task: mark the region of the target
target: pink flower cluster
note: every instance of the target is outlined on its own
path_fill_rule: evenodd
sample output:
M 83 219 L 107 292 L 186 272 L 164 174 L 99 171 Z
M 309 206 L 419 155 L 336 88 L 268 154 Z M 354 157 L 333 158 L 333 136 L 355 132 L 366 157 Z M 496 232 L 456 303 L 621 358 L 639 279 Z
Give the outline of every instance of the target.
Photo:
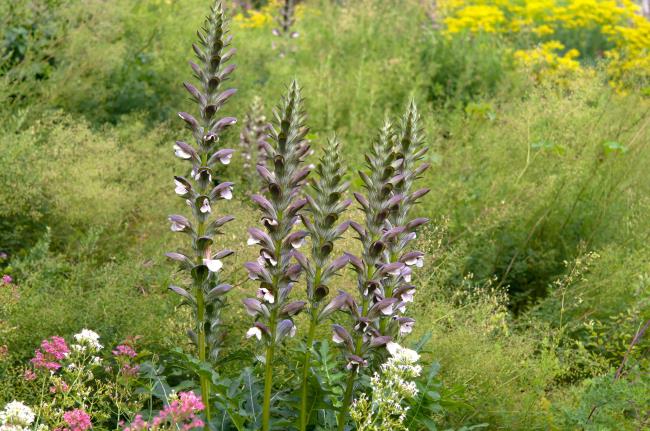
M 2 282 L 5 284 L 11 284 L 13 281 L 12 277 L 9 275 L 6 274 L 2 276 Z
M 133 377 L 137 375 L 139 371 L 139 366 L 130 364 L 129 360 L 136 357 L 137 353 L 131 345 L 127 344 L 121 344 L 117 346 L 112 352 L 121 366 L 120 371 L 125 376 Z
M 85 431 L 89 430 L 92 426 L 91 419 L 89 415 L 85 411 L 81 409 L 77 409 L 63 413 L 63 418 L 70 428 L 66 428 L 62 431 Z
M 137 352 L 130 346 L 126 344 L 121 344 L 117 346 L 116 346 L 114 350 L 112 352 L 114 356 L 124 356 L 133 358 L 137 356 Z
M 62 367 L 59 362 L 67 356 L 70 351 L 64 339 L 58 336 L 53 336 L 48 340 L 43 340 L 40 349 L 35 351 L 35 355 L 31 362 L 37 368 L 48 369 L 46 370 L 55 371 Z
M 137 415 L 132 423 L 127 427 L 123 428 L 123 431 L 156 431 L 162 429 L 177 429 L 181 431 L 187 431 L 204 426 L 204 422 L 196 416 L 198 412 L 203 410 L 204 406 L 200 399 L 192 392 L 182 392 L 178 394 L 178 398 L 174 400 L 149 423 L 143 419 L 141 415 Z

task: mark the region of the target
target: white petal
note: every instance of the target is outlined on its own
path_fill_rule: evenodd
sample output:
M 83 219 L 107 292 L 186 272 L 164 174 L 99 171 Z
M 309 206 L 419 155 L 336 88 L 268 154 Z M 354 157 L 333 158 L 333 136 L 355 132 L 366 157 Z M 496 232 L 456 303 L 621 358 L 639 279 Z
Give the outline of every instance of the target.
M 335 331 L 333 334 L 332 341 L 337 344 L 343 343 L 344 341 L 344 339 L 339 336 Z
M 176 180 L 174 180 L 176 186 L 175 189 L 175 193 L 181 196 L 187 194 L 188 192 L 188 190 L 184 184 Z
M 216 259 L 203 259 L 203 264 L 206 265 L 211 272 L 218 272 L 223 266 L 223 264 L 220 260 Z
M 393 312 L 393 306 L 392 304 L 386 307 L 381 309 L 381 313 L 385 315 L 391 315 Z
M 415 290 L 413 289 L 409 290 L 408 290 L 401 295 L 401 297 L 402 301 L 407 302 L 413 302 L 414 300 L 414 296 Z
M 291 244 L 293 248 L 300 248 L 303 244 L 304 241 L 301 237 L 301 239 L 294 241 L 293 240 Z
M 209 200 L 207 198 L 203 200 L 203 203 L 201 207 L 200 208 L 200 212 L 203 213 L 209 213 L 211 212 L 211 208 Z
M 220 193 L 221 198 L 228 200 L 231 200 L 233 196 L 232 192 L 232 188 L 228 187 L 223 190 Z
M 246 334 L 246 338 L 250 338 L 254 336 L 259 340 L 261 340 L 262 336 L 262 333 L 260 329 L 256 327 L 250 327 Z
M 391 341 L 386 344 L 386 347 L 387 351 L 392 355 L 390 356 L 395 356 L 398 352 L 402 350 L 402 347 L 397 343 Z
M 220 158 L 220 162 L 224 165 L 228 165 L 230 162 L 232 158 L 232 153 Z
M 407 266 L 411 266 L 417 263 L 418 258 L 410 258 L 412 259 L 408 259 L 404 262 Z
M 249 237 L 247 241 L 247 245 L 252 246 L 250 245 L 255 245 L 260 243 L 260 241 L 252 237 Z
M 182 159 L 190 159 L 191 157 L 191 155 L 182 150 L 179 146 L 175 144 L 173 148 L 174 148 L 176 156 Z
M 172 222 L 171 226 L 171 230 L 175 232 L 179 232 L 184 230 L 185 226 L 182 224 L 176 222 Z

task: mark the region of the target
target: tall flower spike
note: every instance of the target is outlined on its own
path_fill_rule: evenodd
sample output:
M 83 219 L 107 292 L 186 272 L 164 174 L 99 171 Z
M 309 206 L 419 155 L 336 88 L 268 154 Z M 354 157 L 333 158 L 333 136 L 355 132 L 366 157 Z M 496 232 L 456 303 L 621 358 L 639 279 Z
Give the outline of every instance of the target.
M 311 193 L 306 196 L 308 203 L 306 207 L 307 214 L 302 214 L 302 219 L 311 239 L 311 262 L 296 250 L 295 254 L 306 275 L 307 292 L 310 320 L 303 366 L 301 397 L 300 430 L 305 430 L 309 421 L 307 408 L 308 376 L 311 358 L 311 350 L 317 325 L 338 309 L 345 306 L 347 294 L 342 293 L 324 306 L 325 301 L 329 293 L 328 281 L 342 268 L 348 264 L 348 257 L 344 255 L 333 259 L 331 255 L 334 249 L 334 244 L 343 234 L 349 226 L 348 222 L 339 223 L 340 216 L 351 203 L 351 200 L 344 200 L 343 197 L 350 184 L 344 180 L 345 170 L 341 161 L 339 141 L 333 136 L 325 147 L 320 162 L 315 169 L 318 178 L 311 180 Z
M 273 30 L 273 34 L 280 37 L 285 36 L 292 38 L 298 37 L 298 33 L 294 31 L 292 33 L 291 28 L 295 22 L 295 4 L 298 2 L 295 0 L 284 0 L 279 10 L 279 14 L 277 20 L 279 27 Z
M 240 136 L 240 144 L 243 161 L 243 165 L 245 172 L 249 172 L 249 170 L 258 164 L 262 165 L 266 165 L 266 154 L 263 143 L 266 139 L 269 125 L 264 114 L 264 107 L 261 98 L 256 96 L 253 100 L 249 110 L 246 114 L 242 130 Z
M 307 202 L 300 194 L 310 170 L 303 165 L 309 147 L 306 137 L 308 131 L 302 106 L 303 102 L 299 85 L 294 80 L 289 87 L 287 94 L 274 112 L 275 125 L 270 127 L 269 142 L 264 144 L 269 160 L 269 169 L 259 164 L 257 168 L 263 185 L 264 195 L 253 195 L 252 199 L 262 212 L 261 220 L 266 232 L 256 228 L 249 229 L 249 244 L 260 246 L 260 255 L 257 261 L 245 264 L 250 278 L 260 282 L 256 297 L 245 300 L 246 310 L 257 319 L 248 333 L 264 343 L 266 351 L 265 362 L 265 383 L 262 422 L 263 431 L 270 430 L 270 406 L 275 346 L 286 337 L 295 334 L 294 317 L 306 306 L 304 301 L 289 302 L 289 294 L 301 271 L 301 266 L 293 262 L 294 250 L 301 246 L 308 232 L 303 230 L 294 231 L 294 226 L 299 220 L 299 212 Z
M 429 192 L 429 188 L 414 189 L 414 183 L 430 165 L 421 161 L 429 148 L 424 145 L 424 137 L 419 124 L 420 119 L 415 102 L 411 101 L 402 117 L 396 138 L 394 150 L 396 159 L 397 175 L 401 180 L 394 185 L 393 195 L 402 197 L 401 204 L 394 208 L 388 219 L 388 228 L 396 233 L 388 243 L 388 262 L 400 262 L 404 264 L 400 276 L 384 279 L 384 290 L 385 296 L 394 298 L 397 302 L 397 311 L 402 314 L 406 311 L 406 304 L 413 302 L 414 286 L 410 284 L 411 268 L 423 267 L 424 252 L 409 250 L 409 245 L 416 237 L 416 230 L 428 220 L 424 219 L 409 220 L 410 212 L 419 199 Z M 382 333 L 386 332 L 393 337 L 403 336 L 411 332 L 414 321 L 396 314 L 390 317 L 383 318 L 380 326 Z
M 395 170 L 402 162 L 394 156 L 394 135 L 391 123 L 386 121 L 366 158 L 366 165 L 368 172 L 359 172 L 367 194 L 355 193 L 355 197 L 364 214 L 365 221 L 364 225 L 352 222 L 351 227 L 355 230 L 362 245 L 362 253 L 360 257 L 349 255 L 350 262 L 357 273 L 357 284 L 362 304 L 351 303 L 349 309 L 354 320 L 354 326 L 351 331 L 354 339 L 353 345 L 341 342 L 341 327 L 335 327 L 333 340 L 341 345 L 347 358 L 349 374 L 342 408 L 339 416 L 338 427 L 340 431 L 344 430 L 355 381 L 360 367 L 367 365 L 374 349 L 382 349 L 393 338 L 381 329 L 383 318 L 390 318 L 401 305 L 400 301 L 386 295 L 385 284 L 386 279 L 401 279 L 406 275 L 404 263 L 390 260 L 389 250 L 392 243 L 401 231 L 400 227 L 393 229 L 388 218 L 397 210 L 404 200 L 404 196 L 396 190 L 403 180 L 403 176 Z
M 217 168 L 230 162 L 234 150 L 220 147 L 221 136 L 227 128 L 237 121 L 232 117 L 222 117 L 218 115 L 224 105 L 236 90 L 230 89 L 222 90 L 222 85 L 229 77 L 236 66 L 226 64 L 235 52 L 230 46 L 231 36 L 227 35 L 226 18 L 221 2 L 217 1 L 198 36 L 198 43 L 192 46 L 198 59 L 197 63 L 189 62 L 199 86 L 186 82 L 184 86 L 198 106 L 199 118 L 182 111 L 179 116 L 193 133 L 194 145 L 178 140 L 174 146 L 175 155 L 191 164 L 191 174 L 188 178 L 181 176 L 174 177 L 175 193 L 185 200 L 192 211 L 193 220 L 179 215 L 169 216 L 172 231 L 188 234 L 191 239 L 191 251 L 188 255 L 176 252 L 167 253 L 168 257 L 190 273 L 193 282 L 188 290 L 174 285 L 170 289 L 181 296 L 193 309 L 195 321 L 189 335 L 196 346 L 199 359 L 203 361 L 216 358 L 224 336 L 220 323 L 220 316 L 224 303 L 224 296 L 232 286 L 219 283 L 219 273 L 223 265 L 222 259 L 233 253 L 228 250 L 215 251 L 215 236 L 222 233 L 221 227 L 234 218 L 230 216 L 216 216 L 218 201 L 232 199 L 233 183 L 217 180 Z M 203 402 L 206 407 L 206 417 L 210 418 L 209 401 L 210 383 L 207 377 L 201 377 L 201 389 Z

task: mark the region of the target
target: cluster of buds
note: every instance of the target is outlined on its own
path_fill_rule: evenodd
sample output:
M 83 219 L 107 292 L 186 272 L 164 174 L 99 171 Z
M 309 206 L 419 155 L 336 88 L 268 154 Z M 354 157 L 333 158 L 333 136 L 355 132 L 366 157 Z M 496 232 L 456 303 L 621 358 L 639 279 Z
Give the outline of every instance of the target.
M 279 27 L 280 28 L 276 28 L 272 31 L 275 36 L 281 37 L 285 37 L 294 38 L 298 37 L 298 32 L 292 31 L 291 28 L 295 22 L 295 6 L 297 2 L 296 0 L 284 0 L 279 10 L 279 14 L 277 20 Z
M 427 188 L 414 189 L 414 182 L 429 168 L 430 164 L 422 161 L 428 149 L 424 142 L 423 134 L 419 124 L 420 120 L 416 105 L 411 100 L 401 121 L 394 148 L 395 158 L 398 162 L 397 167 L 397 173 L 399 180 L 394 184 L 393 196 L 401 196 L 400 204 L 389 215 L 386 228 L 395 232 L 394 238 L 388 242 L 384 256 L 391 262 L 398 262 L 402 265 L 400 269 L 401 276 L 385 279 L 382 294 L 386 297 L 391 297 L 402 304 L 397 309 L 400 314 L 393 315 L 390 322 L 385 320 L 382 323 L 382 330 L 395 338 L 404 336 L 412 331 L 414 320 L 403 316 L 407 304 L 414 301 L 415 287 L 411 283 L 411 277 L 412 267 L 421 268 L 424 264 L 424 252 L 410 249 L 409 244 L 417 238 L 416 230 L 429 221 L 424 218 L 410 218 L 410 212 L 419 199 L 431 190 Z
M 268 133 L 269 124 L 264 113 L 264 107 L 261 98 L 256 96 L 253 100 L 249 110 L 246 114 L 240 136 L 240 145 L 243 164 L 244 172 L 249 173 L 250 169 L 259 164 L 266 165 L 266 153 L 264 149 L 264 142 Z
M 298 84 L 294 80 L 280 106 L 274 111 L 277 127 L 270 126 L 270 142 L 264 142 L 264 147 L 269 159 L 269 168 L 262 165 L 256 165 L 263 185 L 264 195 L 258 194 L 252 196 L 253 201 L 263 214 L 261 220 L 264 230 L 250 227 L 248 245 L 260 245 L 260 256 L 256 261 L 245 263 L 250 279 L 260 282 L 256 298 L 248 298 L 243 301 L 248 313 L 256 318 L 255 324 L 248 332 L 248 337 L 254 336 L 270 345 L 277 343 L 287 336 L 295 334 L 293 319 L 307 304 L 303 301 L 289 302 L 289 295 L 301 272 L 301 266 L 294 262 L 295 250 L 301 246 L 309 232 L 292 228 L 300 221 L 299 212 L 307 202 L 300 194 L 310 170 L 303 162 L 309 150 L 308 142 L 305 138 L 308 131 L 304 124 L 305 117 L 302 107 L 302 100 Z
M 307 203 L 305 211 L 300 217 L 309 234 L 311 241 L 311 261 L 297 251 L 293 253 L 306 274 L 307 295 L 313 320 L 317 325 L 335 311 L 349 303 L 350 299 L 347 293 L 341 292 L 326 306 L 321 309 L 321 305 L 330 292 L 328 281 L 341 269 L 349 263 L 349 257 L 345 254 L 334 259 L 331 258 L 335 243 L 346 231 L 350 223 L 346 221 L 339 224 L 339 217 L 353 201 L 342 198 L 349 187 L 349 182 L 344 181 L 345 170 L 341 161 L 340 152 L 340 145 L 336 138 L 331 138 L 325 148 L 323 155 L 315 169 L 317 176 L 310 184 L 311 193 L 306 195 Z
M 192 212 L 193 222 L 181 215 L 169 216 L 172 231 L 186 234 L 191 238 L 192 256 L 176 252 L 167 253 L 168 257 L 190 272 L 193 282 L 190 291 L 178 286 L 170 286 L 171 290 L 179 294 L 195 311 L 196 322 L 194 330 L 189 331 L 190 336 L 199 349 L 199 355 L 202 360 L 206 359 L 206 349 L 210 348 L 210 356 L 214 358 L 217 354 L 224 335 L 219 331 L 220 311 L 223 305 L 223 297 L 232 287 L 226 284 L 220 284 L 218 274 L 223 265 L 222 259 L 233 253 L 229 250 L 213 251 L 214 237 L 221 232 L 221 227 L 234 218 L 228 215 L 215 217 L 215 204 L 220 200 L 228 200 L 232 198 L 233 183 L 217 180 L 217 166 L 229 164 L 234 151 L 230 149 L 220 148 L 220 137 L 227 128 L 235 123 L 236 119 L 232 117 L 219 118 L 218 113 L 236 90 L 231 88 L 221 92 L 222 83 L 228 79 L 236 66 L 224 64 L 235 54 L 235 49 L 229 47 L 231 36 L 227 36 L 226 19 L 221 3 L 217 1 L 206 21 L 202 32 L 198 32 L 199 44 L 194 44 L 193 48 L 199 63 L 189 62 L 199 83 L 199 88 L 189 83 L 183 84 L 199 107 L 200 115 L 198 119 L 185 111 L 178 114 L 192 132 L 195 146 L 178 140 L 174 146 L 175 156 L 192 164 L 189 178 L 178 176 L 174 177 L 176 194 L 185 200 Z
M 408 303 L 413 301 L 415 287 L 411 284 L 412 266 L 423 266 L 423 253 L 415 251 L 408 251 L 408 244 L 416 238 L 416 229 L 429 221 L 423 218 L 409 219 L 409 211 L 419 198 L 427 193 L 428 189 L 412 190 L 413 183 L 429 165 L 420 162 L 426 152 L 418 125 L 419 117 L 415 105 L 411 102 L 397 132 L 389 121 L 385 123 L 366 158 L 368 173 L 359 172 L 367 194 L 355 193 L 355 198 L 360 205 L 365 217 L 364 225 L 354 222 L 349 223 L 363 246 L 361 256 L 347 255 L 357 275 L 357 282 L 361 303 L 353 302 L 349 308 L 354 321 L 353 332 L 340 325 L 333 325 L 333 341 L 342 346 L 347 358 L 347 367 L 351 372 L 343 407 L 349 405 L 355 375 L 359 368 L 368 365 L 374 351 L 383 351 L 386 344 L 411 332 L 415 320 L 404 315 Z M 346 413 L 344 407 L 339 423 L 344 423 Z

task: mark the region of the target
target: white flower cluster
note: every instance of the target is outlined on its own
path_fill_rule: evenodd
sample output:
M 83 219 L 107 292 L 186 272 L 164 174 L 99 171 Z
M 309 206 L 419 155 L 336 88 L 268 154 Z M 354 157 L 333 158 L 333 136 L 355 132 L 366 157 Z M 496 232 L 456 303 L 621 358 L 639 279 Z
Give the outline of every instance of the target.
M 387 431 L 406 430 L 404 423 L 409 407 L 401 405 L 404 400 L 413 398 L 418 394 L 417 384 L 411 380 L 421 375 L 422 368 L 416 363 L 419 359 L 419 354 L 413 350 L 403 347 L 396 343 L 390 342 L 386 346 L 391 356 L 381 367 L 381 373 L 375 373 L 371 379 L 372 390 L 371 401 L 364 393 L 352 404 L 351 415 L 358 431 Z
M 6 405 L 2 411 L 0 411 L 0 431 L 26 431 L 35 420 L 35 415 L 31 408 L 19 401 L 14 400 Z
M 91 330 L 87 329 L 83 329 L 80 333 L 73 335 L 78 344 L 71 345 L 73 349 L 80 352 L 85 352 L 87 348 L 94 352 L 96 352 L 102 349 L 103 345 L 99 343 L 100 336 L 95 332 Z

